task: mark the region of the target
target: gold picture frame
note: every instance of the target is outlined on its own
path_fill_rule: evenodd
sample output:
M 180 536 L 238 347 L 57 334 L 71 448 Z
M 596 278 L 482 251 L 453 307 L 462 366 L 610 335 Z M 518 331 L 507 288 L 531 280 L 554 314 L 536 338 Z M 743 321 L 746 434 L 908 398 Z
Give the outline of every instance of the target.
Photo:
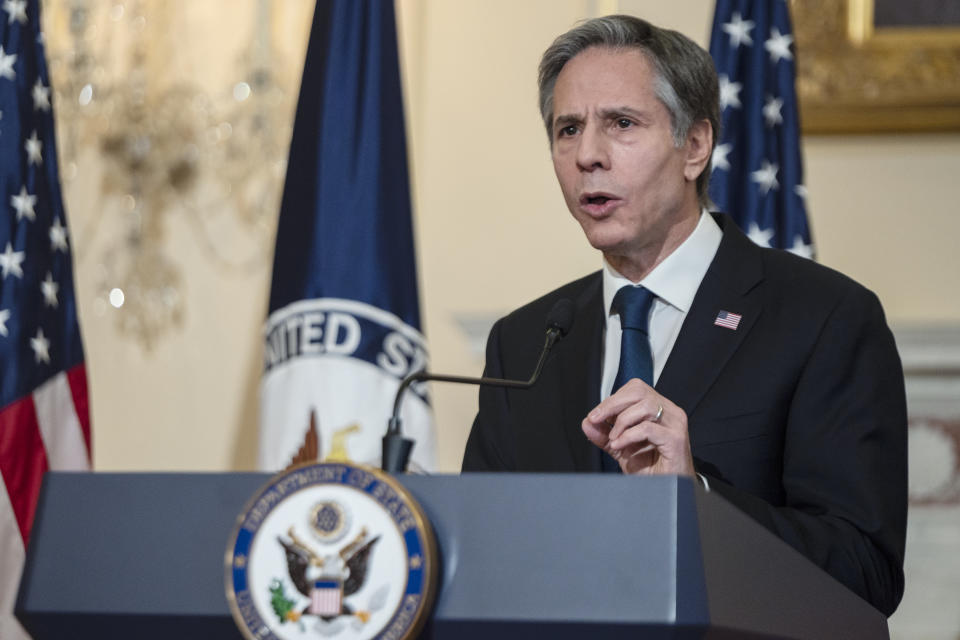
M 874 0 L 790 0 L 797 56 L 797 91 L 804 133 L 821 134 L 936 131 L 960 130 L 960 26 L 919 28 L 905 27 L 874 28 Z

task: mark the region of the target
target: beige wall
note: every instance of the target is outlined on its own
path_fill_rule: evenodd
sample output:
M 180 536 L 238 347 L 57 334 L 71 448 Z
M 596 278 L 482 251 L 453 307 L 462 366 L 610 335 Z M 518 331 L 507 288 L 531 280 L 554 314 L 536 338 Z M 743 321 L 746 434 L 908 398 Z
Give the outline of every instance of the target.
M 684 31 L 705 45 L 713 4 L 703 1 L 473 0 L 408 0 L 399 3 L 414 186 L 416 231 L 424 320 L 436 370 L 477 374 L 482 366 L 458 319 L 503 313 L 565 281 L 597 268 L 599 261 L 565 211 L 552 171 L 536 106 L 535 71 L 539 55 L 554 36 L 582 17 L 616 6 Z M 67 186 L 68 206 L 78 253 L 77 283 L 92 391 L 96 469 L 105 470 L 249 469 L 253 467 L 262 322 L 269 279 L 269 260 L 246 274 L 224 272 L 206 258 L 185 213 L 170 215 L 165 245 L 185 273 L 186 316 L 150 353 L 116 334 L 114 310 L 94 303 L 102 288 L 100 254 L 124 232 L 115 211 L 94 210 L 95 179 Z M 960 261 L 952 247 L 959 235 L 960 134 L 818 138 L 804 140 L 810 211 L 822 261 L 862 281 L 878 293 L 894 323 L 960 323 L 960 297 L 954 294 Z M 156 52 L 167 81 L 187 80 L 209 87 L 226 86 L 251 24 L 254 3 L 185 3 L 168 26 L 177 46 Z M 475 390 L 439 385 L 433 389 L 440 432 L 440 469 L 456 471 L 475 406 Z M 312 2 L 282 2 L 275 13 L 294 93 L 303 54 Z M 84 168 L 97 177 L 96 161 Z
M 805 140 L 807 180 L 810 189 L 809 203 L 821 261 L 852 276 L 878 293 L 892 322 L 898 325 L 932 323 L 956 323 L 960 318 L 960 298 L 957 294 L 960 275 L 960 254 L 955 247 L 960 230 L 960 134 L 943 134 L 857 137 L 853 138 L 812 137 Z
M 232 258 L 249 253 L 257 234 L 239 239 L 246 231 L 230 211 L 210 212 L 202 183 L 195 202 L 174 201 L 161 213 L 163 231 L 156 245 L 181 276 L 182 320 L 162 334 L 150 350 L 120 332 L 116 326 L 130 307 L 115 309 L 104 300 L 106 291 L 121 284 L 110 278 L 111 257 L 128 255 L 129 214 L 120 194 L 101 195 L 101 185 L 118 180 L 96 154 L 96 141 L 79 159 L 75 179 L 62 167 L 64 193 L 75 260 L 75 280 L 88 373 L 93 429 L 95 470 L 207 470 L 250 469 L 254 468 L 261 355 L 261 329 L 266 313 L 272 249 L 250 268 L 235 269 L 214 258 L 209 243 L 217 244 L 219 253 Z M 96 76 L 102 87 L 116 81 L 122 91 L 129 91 L 127 71 L 137 31 L 130 28 L 131 12 L 140 7 L 145 15 L 147 82 L 150 96 L 172 89 L 197 92 L 222 107 L 218 114 L 227 120 L 233 84 L 244 79 L 239 66 L 257 29 L 256 2 L 192 2 L 188 0 L 149 0 L 143 3 L 91 4 L 92 46 L 103 47 L 105 74 Z M 283 0 L 271 14 L 278 65 L 274 71 L 292 95 L 291 107 L 296 101 L 314 0 Z M 60 80 L 57 54 L 70 46 L 68 26 L 71 2 L 44 3 L 47 45 L 54 81 Z M 70 127 L 66 97 L 55 105 L 61 150 L 65 147 Z M 271 247 L 277 211 L 268 214 L 265 242 Z M 106 13 L 122 5 L 127 10 L 116 20 Z M 292 122 L 292 111 L 282 117 Z

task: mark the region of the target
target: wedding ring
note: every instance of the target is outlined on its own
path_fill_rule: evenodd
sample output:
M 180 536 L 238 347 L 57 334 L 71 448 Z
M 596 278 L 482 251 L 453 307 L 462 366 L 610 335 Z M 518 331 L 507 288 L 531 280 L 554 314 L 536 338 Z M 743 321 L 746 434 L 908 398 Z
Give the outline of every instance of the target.
M 658 410 L 656 414 L 653 419 L 653 422 L 659 422 L 663 414 L 663 407 L 662 405 L 658 405 Z

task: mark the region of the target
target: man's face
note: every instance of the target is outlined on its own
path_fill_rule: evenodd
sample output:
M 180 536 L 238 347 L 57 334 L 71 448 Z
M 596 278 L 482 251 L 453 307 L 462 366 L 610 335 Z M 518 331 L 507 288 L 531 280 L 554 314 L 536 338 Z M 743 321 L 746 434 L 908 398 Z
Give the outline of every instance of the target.
M 592 47 L 572 58 L 563 68 L 556 81 L 553 98 L 552 160 L 567 206 L 582 227 L 590 244 L 604 253 L 616 269 L 622 261 L 653 264 L 675 248 L 693 228 L 699 211 L 695 183 L 699 171 L 689 163 L 689 143 L 677 148 L 672 137 L 670 113 L 654 93 L 654 69 L 641 51 Z

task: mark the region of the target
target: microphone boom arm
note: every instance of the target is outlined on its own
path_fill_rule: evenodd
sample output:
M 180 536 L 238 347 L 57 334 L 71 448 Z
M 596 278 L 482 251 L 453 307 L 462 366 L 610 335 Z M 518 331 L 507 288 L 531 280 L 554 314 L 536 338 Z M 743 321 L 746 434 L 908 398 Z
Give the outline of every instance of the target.
M 425 381 L 432 381 L 523 389 L 531 388 L 537 381 L 549 354 L 556 342 L 568 332 L 572 323 L 574 303 L 567 299 L 561 299 L 556 302 L 548 315 L 545 342 L 534 371 L 529 380 L 523 381 L 483 377 L 479 378 L 441 374 L 431 374 L 426 369 L 422 369 L 407 376 L 402 380 L 395 397 L 392 415 L 388 423 L 387 431 L 382 440 L 382 453 L 381 468 L 385 471 L 393 474 L 405 472 L 414 441 L 404 437 L 401 431 L 400 406 L 403 395 L 414 382 Z
M 492 386 L 523 389 L 532 387 L 537 380 L 552 347 L 561 335 L 560 330 L 552 327 L 547 333 L 543 349 L 534 371 L 530 378 L 526 381 L 513 380 L 483 377 L 470 377 L 440 374 L 431 374 L 424 368 L 405 377 L 401 383 L 395 398 L 392 417 L 390 421 L 390 432 L 393 432 L 394 422 L 399 420 L 399 410 L 402 398 L 407 388 L 416 382 L 425 381 L 432 381 Z

